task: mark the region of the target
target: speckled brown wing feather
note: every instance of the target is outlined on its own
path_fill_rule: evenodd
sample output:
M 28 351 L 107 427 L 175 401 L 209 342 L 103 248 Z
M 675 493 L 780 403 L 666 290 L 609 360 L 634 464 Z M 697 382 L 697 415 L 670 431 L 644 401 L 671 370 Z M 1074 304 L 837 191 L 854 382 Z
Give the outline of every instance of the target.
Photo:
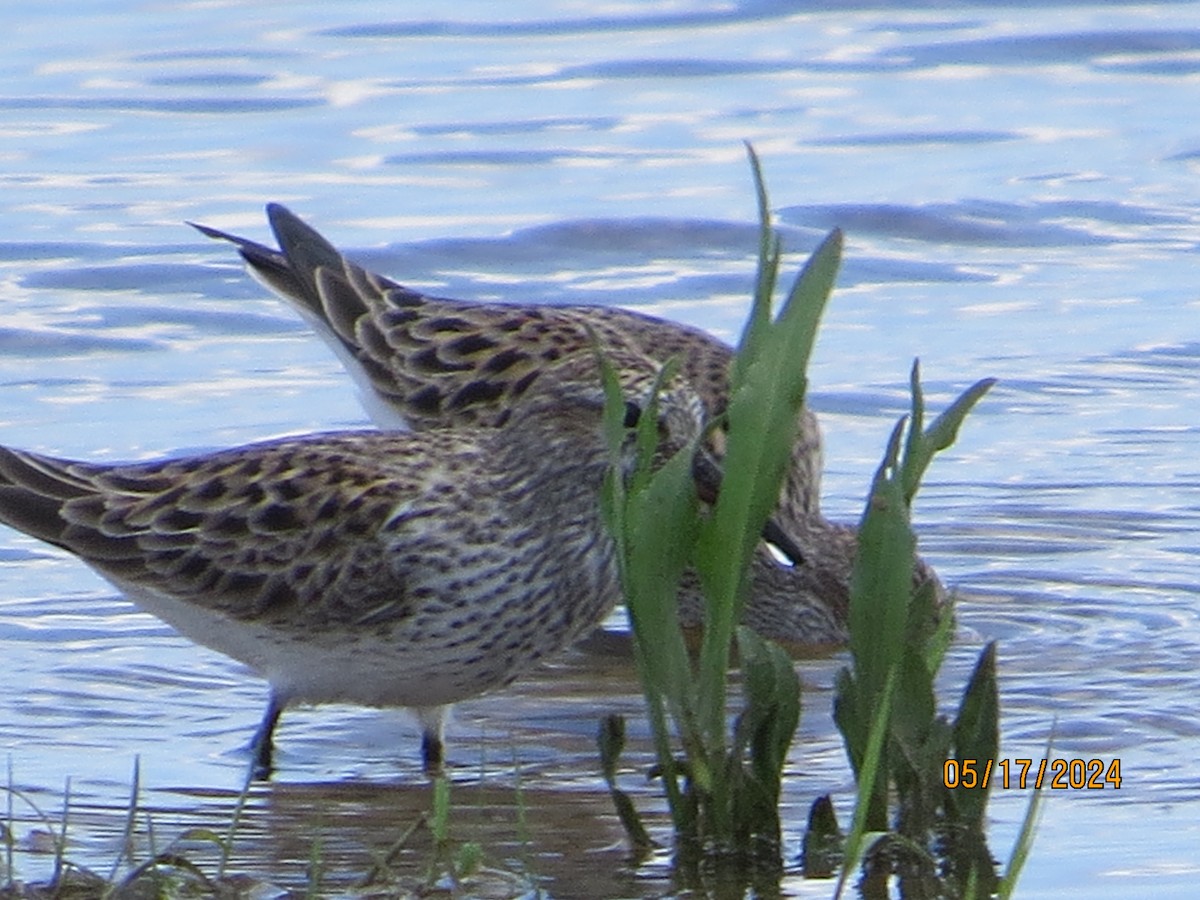
M 704 403 L 709 418 L 723 413 L 728 401 L 728 372 L 733 350 L 701 330 L 618 307 L 487 304 L 427 296 L 349 262 L 328 240 L 281 205 L 269 204 L 267 213 L 281 251 L 198 224 L 202 234 L 235 243 L 254 274 L 270 288 L 291 301 L 348 363 L 359 382 L 365 382 L 366 403 L 378 423 L 387 427 L 389 413 L 399 415 L 402 426 L 417 429 L 471 425 L 502 426 L 533 383 L 565 362 L 592 352 L 592 334 L 607 355 L 647 358 L 661 364 L 676 356 L 682 363 L 681 374 Z M 811 413 L 804 412 L 784 495 L 794 517 L 817 513 L 822 459 L 819 427 Z
M 264 443 L 187 459 L 109 466 L 63 460 L 0 447 L 0 518 L 32 535 L 74 553 L 117 583 L 142 587 L 239 618 L 268 622 L 281 617 L 293 625 L 406 616 L 404 592 L 377 536 L 400 503 L 420 497 L 423 483 L 412 466 L 387 466 L 383 461 L 411 455 L 407 436 L 350 433 Z
M 592 355 L 591 328 L 606 354 L 639 356 L 661 363 L 679 352 L 689 373 L 712 364 L 717 371 L 695 380 L 693 385 L 710 412 L 724 408 L 722 386 L 731 351 L 702 332 L 628 311 L 597 308 L 473 303 L 425 295 L 366 270 L 345 258 L 315 230 L 275 203 L 267 211 L 283 252 L 204 226 L 195 226 L 206 235 L 234 242 L 257 277 L 290 301 L 362 368 L 373 391 L 399 410 L 412 428 L 505 424 L 514 406 L 539 377 L 579 354 Z M 681 331 L 662 340 L 649 339 L 655 328 Z

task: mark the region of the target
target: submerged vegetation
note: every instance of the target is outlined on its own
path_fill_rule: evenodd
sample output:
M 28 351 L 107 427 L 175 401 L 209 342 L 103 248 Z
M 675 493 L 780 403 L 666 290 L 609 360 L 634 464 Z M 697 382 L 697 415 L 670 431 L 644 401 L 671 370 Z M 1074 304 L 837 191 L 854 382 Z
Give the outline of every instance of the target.
M 503 855 L 455 835 L 459 827 L 480 817 L 514 816 L 521 822 L 525 814 L 521 788 L 503 790 L 480 805 L 469 796 L 452 806 L 450 782 L 442 776 L 421 787 L 425 810 L 388 816 L 371 832 L 379 840 L 365 850 L 369 863 L 349 866 L 334 822 L 325 823 L 322 810 L 288 838 L 296 844 L 300 854 L 285 863 L 244 833 L 241 811 L 260 786 L 247 778 L 240 793 L 232 795 L 232 811 L 221 827 L 174 828 L 165 822 L 166 814 L 143 803 L 138 765 L 135 761 L 128 800 L 117 831 L 113 861 L 89 868 L 74 861 L 69 850 L 81 828 L 73 821 L 87 805 L 77 806 L 68 782 L 59 811 L 41 809 L 30 794 L 14 786 L 10 770 L 4 811 L 0 812 L 0 900 L 147 900 L 151 898 L 215 898 L 219 900 L 337 896 L 346 897 L 457 897 L 536 898 L 542 896 L 539 880 L 526 860 L 533 852 Z M 45 857 L 51 872 L 44 882 L 18 879 L 14 857 L 18 854 Z M 235 850 L 252 854 L 247 873 L 234 870 Z M 24 834 L 18 834 L 18 823 L 37 823 Z M 527 835 L 520 837 L 520 847 L 530 847 Z

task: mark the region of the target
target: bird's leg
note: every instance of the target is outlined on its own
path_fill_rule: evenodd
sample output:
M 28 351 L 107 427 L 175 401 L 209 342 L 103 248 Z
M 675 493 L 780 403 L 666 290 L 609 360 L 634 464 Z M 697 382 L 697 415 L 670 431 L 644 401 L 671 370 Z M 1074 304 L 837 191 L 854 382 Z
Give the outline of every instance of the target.
M 263 718 L 252 739 L 250 747 L 253 757 L 253 779 L 258 780 L 269 780 L 273 769 L 273 733 L 284 708 L 273 692 L 269 698 L 268 704 Z
M 423 770 L 426 775 L 432 778 L 442 774 L 444 751 L 443 741 L 439 735 L 427 731 L 422 733 L 422 743 L 421 747 Z
M 417 715 L 422 727 L 421 753 L 424 773 L 431 778 L 441 774 L 444 760 L 444 745 L 443 736 L 445 716 L 445 707 L 433 707 L 417 710 Z

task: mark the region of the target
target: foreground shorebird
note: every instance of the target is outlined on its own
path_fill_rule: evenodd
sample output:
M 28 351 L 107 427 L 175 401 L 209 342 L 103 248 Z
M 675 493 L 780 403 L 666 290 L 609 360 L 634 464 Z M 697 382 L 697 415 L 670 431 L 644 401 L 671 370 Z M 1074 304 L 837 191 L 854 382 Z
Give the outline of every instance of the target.
M 469 428 L 408 433 L 360 431 L 287 438 L 182 459 L 115 465 L 78 462 L 0 447 L 0 521 L 77 555 L 144 609 L 192 639 L 246 664 L 270 682 L 270 703 L 254 741 L 256 773 L 264 777 L 271 769 L 273 729 L 288 704 L 337 702 L 414 708 L 423 723 L 423 761 L 436 770 L 442 757 L 442 713 L 447 705 L 508 683 L 597 624 L 621 597 L 612 546 L 599 511 L 599 490 L 612 458 L 601 428 L 603 396 L 594 365 L 568 367 L 542 378 L 503 429 Z M 670 388 L 660 397 L 659 422 L 663 454 L 686 446 L 703 426 L 701 403 L 687 388 Z M 627 396 L 645 401 L 654 366 L 622 365 Z M 694 468 L 700 496 L 714 497 L 720 472 L 701 451 Z M 626 425 L 634 424 L 642 406 L 626 404 Z
M 620 308 L 591 306 L 546 306 L 472 302 L 427 296 L 360 267 L 282 205 L 269 204 L 266 211 L 281 251 L 204 225 L 192 225 L 207 236 L 235 243 L 253 275 L 295 308 L 333 349 L 358 384 L 365 408 L 376 424 L 385 429 L 505 425 L 543 374 L 566 360 L 593 353 L 593 334 L 604 353 L 649 358 L 661 364 L 676 355 L 682 360 L 681 377 L 702 400 L 707 418 L 719 417 L 728 403 L 728 375 L 733 349 L 698 329 Z M 754 559 L 750 592 L 743 607 L 742 622 L 766 637 L 797 647 L 841 644 L 847 637 L 849 584 L 856 547 L 856 531 L 830 522 L 820 515 L 821 437 L 816 418 L 805 409 L 799 421 L 791 466 L 783 485 L 776 521 L 793 542 L 792 565 L 782 565 L 763 547 Z M 680 617 L 685 626 L 702 626 L 705 604 L 693 574 L 687 575 L 679 599 Z M 918 583 L 937 576 L 918 558 L 913 576 Z M 723 435 L 715 435 L 718 453 Z

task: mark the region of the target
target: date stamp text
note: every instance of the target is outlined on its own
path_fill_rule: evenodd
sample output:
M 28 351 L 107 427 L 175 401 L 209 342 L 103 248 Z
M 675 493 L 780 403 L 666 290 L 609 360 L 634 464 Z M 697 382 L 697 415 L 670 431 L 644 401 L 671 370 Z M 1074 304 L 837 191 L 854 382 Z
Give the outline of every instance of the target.
M 950 759 L 944 764 L 943 783 L 946 788 L 986 789 L 994 785 L 1003 789 L 1048 788 L 1054 790 L 1090 790 L 1119 789 L 1121 785 L 1121 761 L 1118 757 L 1111 760 L 1075 758 L 1040 759 L 1024 758 L 1003 759 L 965 759 L 961 761 Z

